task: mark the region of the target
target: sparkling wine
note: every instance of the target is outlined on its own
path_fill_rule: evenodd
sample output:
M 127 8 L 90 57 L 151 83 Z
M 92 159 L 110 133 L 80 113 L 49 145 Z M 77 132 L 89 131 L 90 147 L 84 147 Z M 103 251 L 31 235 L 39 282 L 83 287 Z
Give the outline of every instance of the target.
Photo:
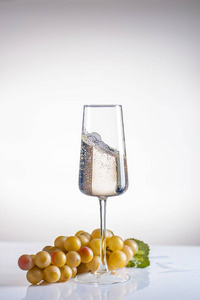
M 120 155 L 120 152 L 110 147 L 102 141 L 100 135 L 96 133 L 89 134 L 85 132 L 82 136 L 81 145 L 80 165 L 79 172 L 79 184 L 80 190 L 84 193 L 88 195 L 95 196 L 113 196 L 118 195 L 126 191 L 128 185 L 127 170 L 127 166 L 126 159 L 125 155 Z

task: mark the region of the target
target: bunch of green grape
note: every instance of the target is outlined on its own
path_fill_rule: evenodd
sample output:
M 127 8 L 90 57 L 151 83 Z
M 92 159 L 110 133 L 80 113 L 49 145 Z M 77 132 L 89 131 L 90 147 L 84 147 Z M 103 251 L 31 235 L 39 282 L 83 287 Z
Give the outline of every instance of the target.
M 84 231 L 79 231 L 73 236 L 60 236 L 55 239 L 54 246 L 46 246 L 40 251 L 34 255 L 23 254 L 18 260 L 18 264 L 21 269 L 27 271 L 27 280 L 32 284 L 37 284 L 44 280 L 45 281 L 50 283 L 59 282 L 65 282 L 79 274 L 87 272 L 94 272 L 97 270 L 100 263 L 100 229 L 96 229 L 90 234 Z M 111 271 L 125 267 L 128 263 L 138 251 L 138 244 L 133 240 L 129 239 L 124 241 L 121 237 L 114 235 L 110 230 L 106 230 L 106 249 L 107 263 L 108 267 Z

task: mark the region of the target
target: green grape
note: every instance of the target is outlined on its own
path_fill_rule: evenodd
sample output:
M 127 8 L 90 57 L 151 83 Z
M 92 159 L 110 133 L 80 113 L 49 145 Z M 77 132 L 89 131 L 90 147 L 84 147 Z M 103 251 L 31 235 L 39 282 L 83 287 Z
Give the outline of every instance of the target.
M 93 231 L 91 235 L 92 239 L 95 239 L 96 238 L 100 239 L 100 228 L 94 230 Z M 107 240 L 113 236 L 110 230 L 106 230 L 106 240 Z
M 18 260 L 18 266 L 23 270 L 30 270 L 35 265 L 33 257 L 30 255 L 25 254 L 21 256 L 20 256 Z
M 50 265 L 51 261 L 51 256 L 48 252 L 44 251 L 39 251 L 35 256 L 35 262 L 36 266 L 38 266 L 40 268 L 45 268 Z
M 124 241 L 124 245 L 127 245 L 131 247 L 133 251 L 133 255 L 135 255 L 138 251 L 138 246 L 136 242 L 133 240 L 129 239 Z
M 85 230 L 78 230 L 80 231 L 76 232 L 75 236 L 81 235 L 84 231 Z
M 89 246 L 95 255 L 100 255 L 100 239 L 94 238 L 96 239 L 92 239 L 89 244 Z
M 88 236 L 87 238 L 85 235 L 79 234 L 81 235 L 77 235 L 77 236 L 81 242 L 81 247 L 86 246 L 88 246 L 89 242 Z
M 86 263 L 90 262 L 93 258 L 93 251 L 88 247 L 81 247 L 78 251 L 78 252 L 81 257 L 81 261 L 82 263 Z
M 54 246 L 60 250 L 64 252 L 66 252 L 66 250 L 64 246 L 64 243 L 67 237 L 65 236 L 60 236 L 56 238 L 54 242 Z
M 72 270 L 69 266 L 65 265 L 61 267 L 60 270 L 61 274 L 60 279 L 60 281 L 65 282 L 69 280 L 71 277 L 72 279 Z
M 98 229 L 100 228 L 93 230 L 91 234 L 92 239 L 98 238 L 99 240 L 100 238 L 100 229 Z
M 78 268 L 74 267 L 70 269 L 72 269 L 72 278 L 76 276 L 77 272 L 77 269 Z
M 27 279 L 30 283 L 35 285 L 36 284 L 37 284 L 43 280 L 43 271 L 39 268 L 36 266 L 33 267 L 33 268 L 28 271 L 26 275 Z
M 67 251 L 77 251 L 79 250 L 81 246 L 81 242 L 78 237 L 74 236 L 71 236 L 67 238 L 64 242 L 64 246 Z
M 86 236 L 90 242 L 91 238 L 91 236 L 88 232 L 81 230 L 79 231 L 74 235 L 78 237 L 80 235 Z
M 34 262 L 35 259 L 35 254 L 31 254 L 30 256 L 31 256 Z
M 43 273 L 44 277 L 44 280 L 50 283 L 52 283 L 57 282 L 60 278 L 61 274 L 60 269 L 56 266 L 51 265 L 45 268 Z
M 89 240 L 90 242 L 91 238 L 91 235 L 87 232 L 83 231 L 85 232 L 83 232 L 80 234 L 86 236 Z
M 96 255 L 95 255 L 91 261 L 87 263 L 86 262 L 86 267 L 91 271 L 93 272 L 97 270 L 99 266 L 100 262 L 100 256 Z
M 89 270 L 86 265 L 85 263 L 81 263 L 77 268 L 77 274 L 85 273 L 89 272 Z
M 133 251 L 131 247 L 127 245 L 124 245 L 121 251 L 122 251 L 126 254 L 127 258 L 127 264 L 129 260 L 130 261 L 133 257 Z
M 48 245 L 46 246 L 41 250 L 44 251 L 49 252 L 49 250 L 53 247 L 49 245 Z
M 116 267 L 112 266 L 109 261 L 109 257 L 107 257 L 107 266 L 110 271 L 112 271 L 116 270 Z
M 51 255 L 54 251 L 60 250 L 56 247 L 54 245 L 53 247 L 52 245 L 49 249 L 48 247 L 46 251 Z M 44 249 L 43 248 L 43 250 L 44 250 Z
M 127 261 L 127 258 L 125 253 L 119 250 L 115 250 L 117 251 L 113 251 L 110 255 L 108 260 L 110 265 L 117 269 L 120 268 L 124 267 Z
M 81 257 L 80 257 L 79 253 L 78 253 L 75 251 L 69 251 L 66 255 L 66 263 L 69 267 L 74 268 L 76 268 L 79 264 L 80 266 L 81 261 Z
M 65 253 L 60 250 L 56 250 L 58 251 L 54 251 L 51 255 L 51 263 L 56 266 L 59 267 L 61 267 L 65 265 L 66 261 L 66 257 Z
M 110 239 L 113 235 L 112 231 L 107 229 L 106 232 L 106 240 Z
M 108 248 L 112 251 L 121 250 L 123 248 L 124 244 L 123 240 L 118 236 L 112 236 L 107 242 L 107 244 Z

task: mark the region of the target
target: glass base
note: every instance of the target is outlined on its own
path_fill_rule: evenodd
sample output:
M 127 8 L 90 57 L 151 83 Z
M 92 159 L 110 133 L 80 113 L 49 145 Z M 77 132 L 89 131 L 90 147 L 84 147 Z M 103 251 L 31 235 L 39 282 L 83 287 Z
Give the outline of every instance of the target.
M 113 284 L 122 283 L 129 281 L 131 278 L 131 276 L 125 273 L 109 272 L 108 273 L 102 274 L 102 275 L 90 273 L 84 273 L 76 276 L 75 279 L 78 282 L 84 284 L 104 285 L 109 285 Z

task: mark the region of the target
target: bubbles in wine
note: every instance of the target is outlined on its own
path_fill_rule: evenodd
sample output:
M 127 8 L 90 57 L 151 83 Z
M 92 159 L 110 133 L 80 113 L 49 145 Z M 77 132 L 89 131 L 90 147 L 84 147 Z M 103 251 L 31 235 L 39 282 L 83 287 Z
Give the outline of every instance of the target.
M 82 137 L 81 148 L 80 168 L 79 175 L 79 184 L 80 190 L 84 193 L 88 195 L 95 196 L 112 196 L 123 193 L 127 188 L 127 170 L 126 157 L 117 150 L 112 148 L 101 140 L 101 136 L 97 133 L 84 133 Z

